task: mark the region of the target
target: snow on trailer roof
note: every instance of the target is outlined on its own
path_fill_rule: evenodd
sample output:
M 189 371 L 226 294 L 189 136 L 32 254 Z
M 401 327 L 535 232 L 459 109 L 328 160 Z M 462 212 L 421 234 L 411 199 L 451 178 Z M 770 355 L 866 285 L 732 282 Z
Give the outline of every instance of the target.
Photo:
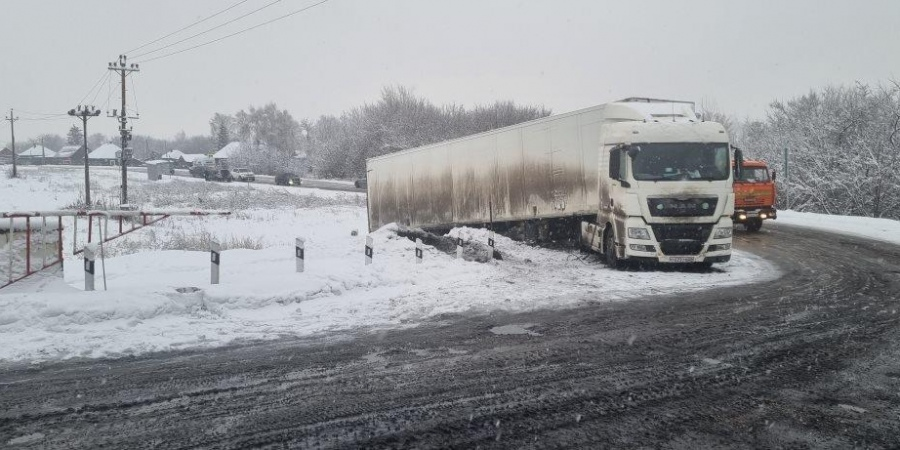
M 446 145 L 454 144 L 491 135 L 503 133 L 513 130 L 525 128 L 538 123 L 551 123 L 555 121 L 578 115 L 595 113 L 601 115 L 603 120 L 607 122 L 653 122 L 674 121 L 682 123 L 703 122 L 694 110 L 694 103 L 686 101 L 651 99 L 634 97 L 630 97 L 619 101 L 598 105 L 564 113 L 552 115 L 480 133 L 447 140 L 382 155 L 366 159 L 367 162 L 391 159 L 403 155 Z

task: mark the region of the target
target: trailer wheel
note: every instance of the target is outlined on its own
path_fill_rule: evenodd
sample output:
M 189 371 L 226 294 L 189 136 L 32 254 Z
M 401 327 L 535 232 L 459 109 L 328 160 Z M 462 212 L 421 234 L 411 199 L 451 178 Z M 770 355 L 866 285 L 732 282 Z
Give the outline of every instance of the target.
M 747 222 L 745 226 L 746 226 L 747 231 L 754 232 L 756 232 L 760 230 L 762 226 L 763 222 L 761 219 L 752 219 Z
M 612 229 L 608 229 L 604 234 L 604 250 L 605 262 L 611 269 L 622 269 L 622 263 L 616 254 L 615 249 L 614 232 Z

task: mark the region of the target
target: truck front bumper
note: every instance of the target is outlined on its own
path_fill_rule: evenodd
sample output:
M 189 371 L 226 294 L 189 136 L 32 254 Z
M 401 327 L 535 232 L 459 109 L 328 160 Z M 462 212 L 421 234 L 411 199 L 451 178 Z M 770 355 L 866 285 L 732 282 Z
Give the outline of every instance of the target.
M 777 219 L 777 209 L 773 207 L 763 207 L 759 208 L 751 208 L 735 209 L 735 212 L 732 218 L 734 223 L 743 224 L 753 220 L 765 220 L 770 219 L 774 220 Z
M 645 261 L 650 261 L 662 263 L 697 263 L 708 262 L 717 263 L 729 261 L 732 253 L 732 238 L 729 232 L 728 237 L 715 238 L 715 230 L 719 228 L 730 230 L 734 225 L 730 218 L 724 217 L 711 226 L 711 230 L 705 241 L 699 240 L 692 241 L 685 247 L 693 247 L 692 251 L 685 254 L 674 254 L 670 249 L 668 253 L 663 251 L 663 247 L 652 232 L 650 240 L 626 238 L 623 255 L 626 260 Z M 627 226 L 634 227 L 650 227 L 641 219 L 626 221 Z M 710 226 L 709 224 L 696 224 L 700 226 Z

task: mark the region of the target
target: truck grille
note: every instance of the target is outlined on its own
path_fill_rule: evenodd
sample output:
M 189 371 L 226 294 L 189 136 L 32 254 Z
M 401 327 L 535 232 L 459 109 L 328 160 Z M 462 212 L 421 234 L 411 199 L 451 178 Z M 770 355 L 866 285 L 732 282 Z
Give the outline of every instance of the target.
M 660 244 L 660 249 L 664 255 L 695 255 L 701 252 L 705 243 L 708 239 L 713 228 L 713 224 L 651 224 L 654 235 Z
M 710 216 L 715 214 L 718 200 L 718 197 L 711 197 L 689 198 L 683 199 L 667 197 L 661 198 L 648 198 L 647 201 L 651 216 L 666 217 L 689 217 Z

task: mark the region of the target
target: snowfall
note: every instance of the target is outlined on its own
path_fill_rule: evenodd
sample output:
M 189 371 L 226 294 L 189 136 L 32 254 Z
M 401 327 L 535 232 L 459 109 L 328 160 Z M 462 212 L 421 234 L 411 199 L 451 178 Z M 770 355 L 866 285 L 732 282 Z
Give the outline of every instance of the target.
M 176 176 L 149 182 L 144 172 L 130 171 L 129 201 L 143 209 L 200 209 L 233 211 L 229 216 L 173 216 L 102 245 L 104 259 L 96 262 L 96 291 L 85 291 L 82 255 L 72 255 L 86 243 L 87 219 L 80 219 L 76 228 L 69 217 L 63 223 L 64 269 L 44 271 L 0 290 L 0 362 L 34 362 L 71 358 L 119 357 L 157 351 L 212 347 L 238 342 L 411 327 L 450 314 L 483 314 L 580 307 L 596 303 L 619 301 L 646 301 L 654 296 L 771 280 L 781 275 L 774 265 L 750 253 L 736 250 L 731 261 L 708 272 L 650 271 L 615 271 L 606 268 L 597 257 L 572 250 L 537 248 L 497 235 L 495 244 L 503 259 L 480 262 L 448 254 L 426 244 L 421 264 L 415 261 L 415 244 L 391 226 L 367 234 L 365 194 L 245 183 L 217 183 Z M 8 167 L 0 167 L 0 211 L 60 210 L 83 201 L 83 170 L 76 167 L 20 167 L 21 178 L 7 179 Z M 842 218 L 784 211 L 776 223 L 806 225 L 877 237 L 900 236 L 900 222 L 860 218 Z M 118 205 L 119 173 L 113 168 L 94 168 L 91 172 L 92 198 L 106 205 Z M 489 236 L 485 229 L 457 228 L 449 235 L 463 238 L 468 249 L 484 248 Z M 211 285 L 209 244 L 214 239 L 222 245 L 219 285 Z M 295 238 L 305 238 L 305 271 L 296 272 Z M 367 235 L 374 240 L 372 265 L 367 265 L 364 250 Z M 0 244 L 0 266 L 7 267 L 10 251 Z M 109 223 L 110 235 L 118 230 L 115 222 Z

